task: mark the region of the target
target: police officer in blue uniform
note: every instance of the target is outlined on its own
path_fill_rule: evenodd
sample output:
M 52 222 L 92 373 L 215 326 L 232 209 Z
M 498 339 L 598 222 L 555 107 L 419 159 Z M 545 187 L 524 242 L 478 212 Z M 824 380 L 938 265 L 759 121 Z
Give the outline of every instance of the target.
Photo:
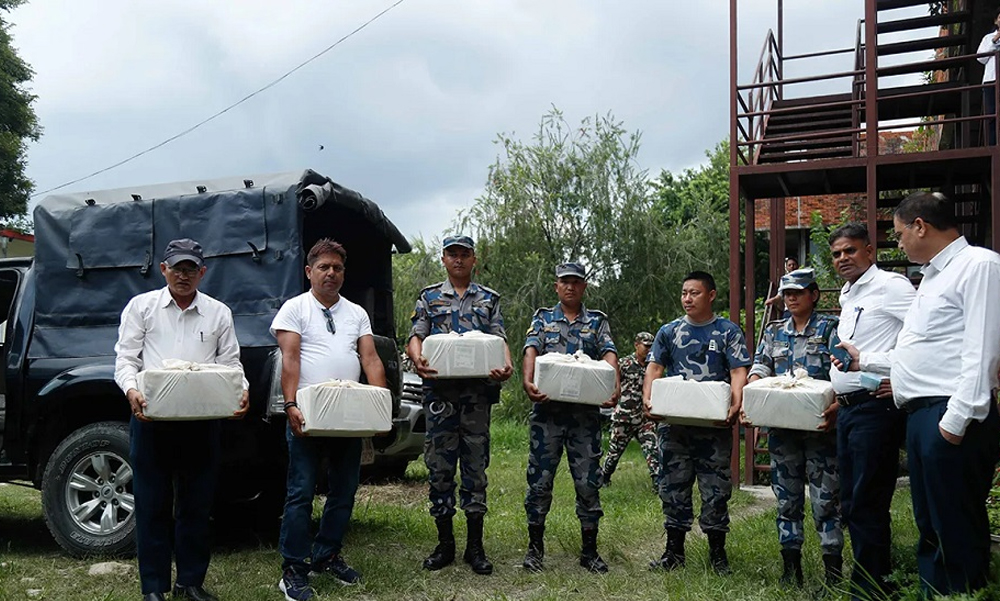
M 832 588 L 838 585 L 841 576 L 844 539 L 840 519 L 840 485 L 837 464 L 837 442 L 834 428 L 838 407 L 836 403 L 822 414 L 823 420 L 817 432 L 772 428 L 768 432 L 768 448 L 771 460 L 772 487 L 778 502 L 777 521 L 783 566 L 782 583 L 803 585 L 801 550 L 804 539 L 804 516 L 805 486 L 809 485 L 814 525 L 820 537 L 827 587 Z M 813 268 L 789 272 L 781 278 L 779 292 L 790 314 L 788 318 L 771 323 L 766 327 L 748 378 L 751 382 L 764 377 L 789 374 L 803 368 L 810 378 L 830 380 L 831 352 L 839 341 L 837 333 L 838 319 L 814 311 L 820 295 Z
M 731 572 L 724 545 L 730 522 L 728 506 L 732 490 L 731 458 L 733 441 L 732 429 L 662 424 L 658 430 L 661 459 L 660 495 L 667 538 L 665 550 L 660 558 L 650 563 L 652 569 L 669 571 L 685 566 L 685 539 L 693 524 L 692 492 L 696 477 L 702 501 L 699 525 L 708 538 L 711 567 L 720 575 Z M 712 304 L 717 294 L 715 281 L 711 273 L 695 271 L 686 275 L 682 285 L 681 301 L 686 315 L 660 327 L 656 335 L 648 359 L 643 391 L 643 403 L 648 416 L 651 408 L 650 396 L 653 381 L 663 376 L 683 376 L 686 381 L 721 381 L 730 383 L 732 394 L 726 425 L 734 424 L 742 403 L 742 391 L 751 361 L 744 336 L 738 325 L 713 313 Z
M 423 381 L 424 404 L 428 425 L 425 441 L 425 461 L 429 471 L 430 511 L 438 529 L 438 545 L 422 564 L 425 569 L 438 570 L 452 563 L 455 556 L 455 542 L 452 523 L 455 512 L 455 475 L 459 463 L 461 471 L 460 505 L 466 514 L 468 533 L 464 559 L 477 574 L 492 574 L 493 566 L 486 556 L 483 545 L 483 525 L 486 509 L 487 468 L 489 463 L 491 405 L 499 401 L 500 385 L 513 373 L 509 348 L 505 347 L 506 363 L 503 369 L 494 369 L 489 379 L 460 379 L 436 380 L 436 372 L 422 355 L 422 341 L 427 335 L 478 331 L 506 338 L 498 292 L 471 281 L 476 259 L 473 240 L 467 236 L 449 236 L 444 239 L 442 260 L 448 275 L 447 280 L 423 289 L 419 295 L 413 315 L 407 354 Z
M 598 523 L 603 514 L 599 497 L 601 482 L 601 413 L 597 406 L 550 401 L 533 383 L 536 357 L 548 353 L 571 354 L 581 350 L 592 359 L 602 359 L 618 370 L 617 353 L 606 314 L 583 306 L 583 296 L 587 286 L 586 270 L 578 262 L 557 265 L 555 289 L 560 302 L 553 307 L 536 310 L 528 331 L 524 349 L 523 386 L 533 404 L 529 420 L 530 444 L 527 474 L 528 489 L 525 501 L 529 535 L 529 547 L 523 562 L 524 569 L 535 572 L 543 570 L 545 521 L 551 505 L 553 482 L 564 447 L 576 492 L 576 512 L 581 523 L 582 543 L 580 565 L 594 573 L 607 573 L 608 567 L 597 551 Z M 612 407 L 617 400 L 619 387 L 616 382 L 616 393 L 603 406 Z

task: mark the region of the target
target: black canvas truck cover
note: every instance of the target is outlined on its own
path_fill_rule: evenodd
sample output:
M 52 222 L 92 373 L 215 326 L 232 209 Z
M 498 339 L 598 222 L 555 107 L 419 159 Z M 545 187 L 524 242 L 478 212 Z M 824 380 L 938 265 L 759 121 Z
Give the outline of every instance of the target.
M 409 252 L 411 246 L 375 203 L 313 171 L 239 177 L 50 196 L 41 201 L 34 211 L 36 307 L 29 358 L 92 357 L 113 355 L 121 311 L 132 296 L 165 286 L 159 267 L 166 244 L 174 238 L 193 238 L 202 244 L 208 270 L 199 289 L 231 307 L 241 347 L 274 346 L 268 327 L 282 302 L 306 290 L 303 267 L 307 250 L 320 236 L 335 236 L 348 250 L 349 275 L 342 292 L 374 313 L 372 326 L 388 305 L 388 324 L 381 327 L 391 337 L 391 252 Z

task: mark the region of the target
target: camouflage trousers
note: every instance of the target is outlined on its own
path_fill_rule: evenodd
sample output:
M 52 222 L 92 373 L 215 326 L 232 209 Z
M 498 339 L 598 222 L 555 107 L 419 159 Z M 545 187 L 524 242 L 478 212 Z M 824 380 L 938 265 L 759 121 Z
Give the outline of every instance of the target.
M 730 520 L 728 506 L 732 491 L 732 483 L 730 459 L 732 450 L 732 429 L 661 424 L 658 433 L 661 467 L 659 490 L 665 520 L 664 525 L 666 529 L 689 531 L 693 523 L 693 488 L 696 477 L 702 502 L 699 524 L 702 531 L 728 532 Z
M 814 524 L 820 538 L 820 544 L 824 554 L 841 554 L 844 542 L 839 508 L 840 486 L 837 465 L 837 453 L 836 434 L 832 432 L 811 432 L 770 428 L 768 435 L 768 448 L 771 460 L 772 488 L 777 500 L 777 524 L 780 545 L 784 549 L 801 549 L 804 539 L 804 518 L 805 486 L 808 482 Z
M 617 421 L 612 421 L 610 433 L 610 441 L 608 451 L 605 457 L 603 469 L 605 477 L 609 478 L 615 471 L 622 455 L 633 438 L 637 440 L 647 463 L 648 470 L 655 483 L 658 479 L 660 471 L 660 464 L 656 430 L 656 423 L 642 417 L 639 423 Z
M 533 525 L 544 524 L 551 506 L 553 485 L 556 471 L 565 447 L 568 465 L 574 484 L 576 496 L 576 513 L 583 527 L 595 527 L 603 513 L 600 503 L 599 492 L 603 476 L 600 465 L 601 451 L 601 415 L 596 407 L 555 402 L 551 402 L 543 406 L 534 408 L 529 418 L 530 442 L 527 472 L 528 487 L 525 502 L 528 523 Z
M 490 460 L 490 424 L 491 404 L 483 385 L 459 385 L 449 381 L 424 390 L 424 406 L 428 425 L 425 439 L 424 456 L 429 473 L 429 498 L 431 503 L 430 514 L 434 517 L 452 517 L 455 513 L 456 472 L 460 466 L 461 480 L 460 496 L 461 508 L 468 513 L 486 513 L 487 468 Z

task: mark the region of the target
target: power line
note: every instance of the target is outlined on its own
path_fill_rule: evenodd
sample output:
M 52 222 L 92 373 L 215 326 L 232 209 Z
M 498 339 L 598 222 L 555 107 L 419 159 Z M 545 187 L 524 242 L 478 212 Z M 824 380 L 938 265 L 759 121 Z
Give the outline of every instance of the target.
M 196 130 L 263 92 L 273 87 L 307 65 L 321 57 L 377 20 L 402 3 L 405 0 L 398 0 L 338 40 L 315 55 L 299 64 L 274 80 L 214 114 L 192 126 L 152 146 L 118 162 L 82 177 L 69 181 L 49 189 L 33 194 L 31 198 L 35 198 L 83 181 L 121 166 L 155 150 Z

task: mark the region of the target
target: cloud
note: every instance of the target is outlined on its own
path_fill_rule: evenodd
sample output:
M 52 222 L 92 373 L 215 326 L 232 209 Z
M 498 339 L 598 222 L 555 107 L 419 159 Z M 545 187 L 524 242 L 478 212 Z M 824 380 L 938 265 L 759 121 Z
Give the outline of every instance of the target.
M 379 202 L 406 235 L 438 236 L 480 191 L 499 150 L 493 142 L 500 131 L 527 139 L 537 130 L 539 118 L 554 104 L 572 121 L 610 111 L 630 129 L 644 133 L 640 162 L 654 177 L 662 168 L 678 171 L 701 163 L 707 150 L 729 134 L 728 3 L 718 0 L 697 3 L 638 0 L 612 3 L 595 0 L 500 0 L 489 2 L 407 0 L 380 20 L 273 88 L 195 132 L 129 164 L 72 187 L 73 191 L 311 167 Z M 29 174 L 41 190 L 97 170 L 163 140 L 228 105 L 336 41 L 391 3 L 245 0 L 104 0 L 98 4 L 66 0 L 35 0 L 10 14 L 16 44 L 37 73 L 32 84 L 45 136 L 29 150 Z M 854 45 L 854 25 L 863 12 L 862 0 L 818 0 L 786 9 L 786 47 L 801 52 Z M 774 0 L 743 0 L 740 4 L 740 81 L 747 82 L 768 27 L 774 26 Z

